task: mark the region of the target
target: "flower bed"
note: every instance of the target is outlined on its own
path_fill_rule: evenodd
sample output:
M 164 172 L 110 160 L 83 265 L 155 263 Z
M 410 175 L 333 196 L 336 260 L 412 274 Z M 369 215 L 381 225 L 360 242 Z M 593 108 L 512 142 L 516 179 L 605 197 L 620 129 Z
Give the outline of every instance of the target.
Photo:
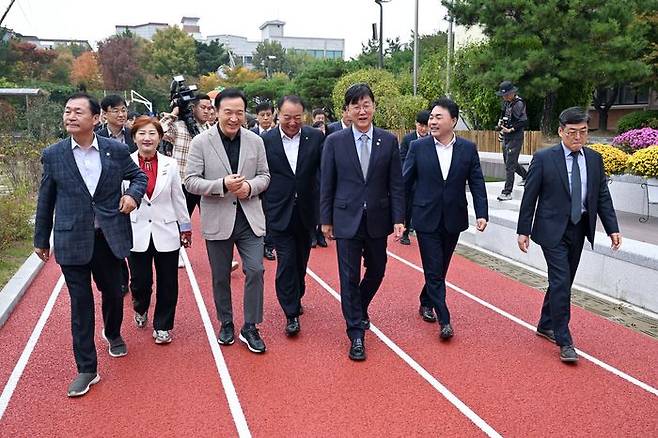
M 658 145 L 658 129 L 654 129 L 649 127 L 631 130 L 619 135 L 613 139 L 613 145 L 627 152 L 632 153 L 635 151 L 646 148 L 653 145 Z

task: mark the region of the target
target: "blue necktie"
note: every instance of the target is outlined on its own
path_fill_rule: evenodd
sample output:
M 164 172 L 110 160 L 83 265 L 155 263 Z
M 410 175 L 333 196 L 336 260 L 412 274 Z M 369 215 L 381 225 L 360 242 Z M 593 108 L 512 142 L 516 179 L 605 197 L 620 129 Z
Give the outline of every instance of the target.
M 370 158 L 370 152 L 368 148 L 368 138 L 367 134 L 362 134 L 360 138 L 359 137 L 361 155 L 360 153 L 360 163 L 364 178 L 367 178 L 367 174 Z
M 582 214 L 582 193 L 580 169 L 578 159 L 580 151 L 576 151 L 569 153 L 572 157 L 571 182 L 571 223 L 576 224 L 580 221 Z

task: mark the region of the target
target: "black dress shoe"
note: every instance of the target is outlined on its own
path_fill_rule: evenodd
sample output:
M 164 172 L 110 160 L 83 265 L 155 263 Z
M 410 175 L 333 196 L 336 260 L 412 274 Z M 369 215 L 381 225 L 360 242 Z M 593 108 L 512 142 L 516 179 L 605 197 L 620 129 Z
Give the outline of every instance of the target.
M 362 361 L 366 359 L 364 340 L 360 338 L 352 340 L 351 345 L 349 352 L 349 358 L 354 361 Z
M 291 318 L 287 318 L 287 323 L 285 329 L 285 331 L 286 335 L 291 336 L 296 336 L 300 331 L 300 326 L 299 319 L 298 317 L 295 317 Z
M 436 318 L 434 310 L 432 307 L 422 306 L 422 304 L 419 308 L 419 313 L 424 321 L 432 323 L 436 322 Z
M 555 337 L 554 335 L 554 331 L 550 329 L 544 329 L 537 327 L 536 331 L 536 335 L 544 338 L 554 343 L 556 343 Z
M 316 236 L 317 244 L 317 245 L 324 248 L 328 247 L 328 245 L 324 236 L 322 233 L 319 233 L 317 237 Z
M 403 233 L 402 237 L 400 239 L 400 244 L 405 245 L 410 245 L 411 243 L 408 233 Z
M 362 319 L 361 324 L 361 328 L 364 330 L 369 330 L 370 328 L 370 319 L 368 318 L 364 318 L 366 319 Z
M 253 326 L 246 326 L 242 328 L 239 335 L 239 339 L 247 345 L 250 351 L 260 354 L 266 352 L 266 347 L 264 342 L 260 336 L 257 327 Z
M 440 333 L 439 335 L 440 339 L 445 340 L 452 338 L 454 335 L 454 331 L 450 324 L 448 323 L 449 324 L 441 325 Z
M 571 363 L 578 361 L 578 356 L 573 345 L 569 345 L 567 346 L 560 346 L 560 352 L 559 357 L 562 362 Z
M 264 251 L 264 257 L 268 260 L 272 261 L 276 260 L 275 253 L 274 255 L 274 250 L 271 248 L 265 248 Z
M 222 345 L 230 345 L 234 343 L 234 325 L 232 322 L 228 322 L 222 325 L 220 331 L 218 335 L 218 343 Z

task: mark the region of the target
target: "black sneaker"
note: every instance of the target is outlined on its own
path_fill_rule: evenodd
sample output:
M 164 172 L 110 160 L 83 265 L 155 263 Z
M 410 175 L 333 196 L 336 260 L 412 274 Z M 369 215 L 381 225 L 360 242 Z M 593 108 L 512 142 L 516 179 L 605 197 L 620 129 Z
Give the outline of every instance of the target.
M 559 357 L 562 362 L 571 363 L 578 361 L 578 356 L 573 345 L 569 345 L 567 346 L 560 346 L 560 352 Z
M 103 339 L 108 342 L 110 348 L 108 348 L 110 356 L 117 358 L 117 357 L 121 357 L 127 355 L 127 347 L 124 341 L 121 336 L 113 339 L 108 339 L 103 328 L 102 335 Z
M 96 373 L 79 373 L 73 381 L 69 385 L 67 393 L 68 397 L 78 397 L 83 395 L 87 393 L 92 385 L 97 384 L 100 380 L 100 376 Z
M 419 308 L 419 313 L 422 319 L 427 322 L 433 323 L 437 321 L 434 310 L 432 307 L 424 306 L 421 305 Z
M 454 335 L 454 331 L 450 324 L 444 324 L 446 325 L 441 325 L 439 337 L 443 340 L 447 340 L 453 337 Z
M 556 343 L 555 337 L 554 335 L 554 331 L 550 329 L 544 329 L 537 327 L 536 331 L 536 335 L 544 338 L 554 343 Z
M 272 261 L 276 260 L 276 257 L 274 253 L 274 249 L 270 248 L 265 248 L 264 251 L 264 257 L 268 260 Z
M 218 343 L 222 345 L 230 345 L 234 343 L 234 325 L 232 322 L 228 322 L 223 324 L 222 325 L 218 335 Z
M 265 344 L 260 336 L 258 329 L 254 326 L 255 327 L 246 327 L 242 328 L 239 335 L 239 339 L 247 345 L 250 351 L 258 354 L 266 352 L 266 348 Z

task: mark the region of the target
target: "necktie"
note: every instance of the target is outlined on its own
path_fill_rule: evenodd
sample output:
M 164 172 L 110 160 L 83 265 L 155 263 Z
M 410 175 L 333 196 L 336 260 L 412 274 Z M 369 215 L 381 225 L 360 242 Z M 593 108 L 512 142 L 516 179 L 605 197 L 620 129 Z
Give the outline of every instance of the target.
M 370 152 L 368 148 L 368 138 L 367 134 L 362 134 L 359 139 L 360 145 L 360 160 L 361 168 L 363 173 L 364 179 L 367 178 L 367 173 L 369 164 L 370 156 Z
M 572 157 L 571 182 L 571 220 L 573 224 L 577 224 L 580 220 L 582 215 L 582 193 L 580 169 L 578 159 L 580 153 L 579 151 L 575 151 L 570 154 Z

